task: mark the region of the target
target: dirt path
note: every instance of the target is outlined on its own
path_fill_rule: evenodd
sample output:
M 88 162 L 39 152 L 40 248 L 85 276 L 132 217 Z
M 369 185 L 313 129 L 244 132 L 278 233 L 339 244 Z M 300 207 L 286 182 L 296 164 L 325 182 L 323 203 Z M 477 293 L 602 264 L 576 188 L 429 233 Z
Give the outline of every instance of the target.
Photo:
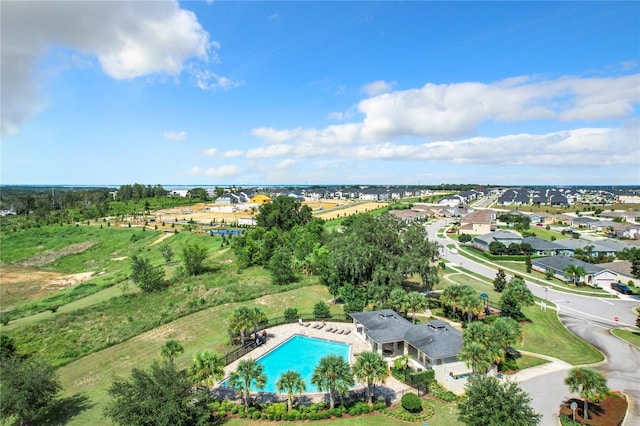
M 165 240 L 175 234 L 171 233 L 165 233 L 148 245 L 151 246 L 155 245 Z

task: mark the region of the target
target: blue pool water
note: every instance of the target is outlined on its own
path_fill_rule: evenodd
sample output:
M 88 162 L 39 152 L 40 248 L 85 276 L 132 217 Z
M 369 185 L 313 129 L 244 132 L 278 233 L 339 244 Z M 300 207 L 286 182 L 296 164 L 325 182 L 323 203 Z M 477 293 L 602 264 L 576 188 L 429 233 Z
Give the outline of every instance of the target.
M 318 392 L 316 387 L 311 383 L 311 378 L 314 370 L 322 357 L 331 354 L 342 356 L 345 360 L 349 360 L 350 345 L 342 343 L 296 335 L 286 341 L 276 348 L 256 360 L 265 367 L 263 371 L 267 377 L 266 387 L 260 391 L 271 392 L 277 392 L 275 384 L 283 372 L 290 370 L 298 371 L 305 381 L 307 393 Z

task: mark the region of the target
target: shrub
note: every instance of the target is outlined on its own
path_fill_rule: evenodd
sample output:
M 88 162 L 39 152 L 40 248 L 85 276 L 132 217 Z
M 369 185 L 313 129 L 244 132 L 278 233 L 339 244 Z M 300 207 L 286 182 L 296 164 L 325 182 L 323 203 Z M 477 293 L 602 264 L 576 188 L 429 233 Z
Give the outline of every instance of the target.
M 417 413 L 422 410 L 422 406 L 420 397 L 414 393 L 410 392 L 402 396 L 401 400 L 401 404 L 404 409 L 412 413 Z
M 296 308 L 286 308 L 284 312 L 284 316 L 286 320 L 290 321 L 294 321 L 298 319 L 299 316 L 298 311 Z
M 330 308 L 325 302 L 321 301 L 319 301 L 314 305 L 313 312 L 315 318 L 322 319 L 330 318 L 331 314 L 330 313 Z

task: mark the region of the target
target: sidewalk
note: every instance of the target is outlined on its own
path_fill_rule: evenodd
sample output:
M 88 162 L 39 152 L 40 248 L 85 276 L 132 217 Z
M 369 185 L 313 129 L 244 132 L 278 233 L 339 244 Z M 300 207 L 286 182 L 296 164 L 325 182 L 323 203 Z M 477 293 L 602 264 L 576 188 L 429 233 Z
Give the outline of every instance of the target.
M 550 361 L 550 362 L 523 370 L 521 370 L 514 374 L 509 376 L 507 376 L 517 383 L 539 376 L 549 373 L 572 369 L 573 365 L 559 359 L 544 355 L 520 350 L 519 352 L 526 355 L 543 359 Z

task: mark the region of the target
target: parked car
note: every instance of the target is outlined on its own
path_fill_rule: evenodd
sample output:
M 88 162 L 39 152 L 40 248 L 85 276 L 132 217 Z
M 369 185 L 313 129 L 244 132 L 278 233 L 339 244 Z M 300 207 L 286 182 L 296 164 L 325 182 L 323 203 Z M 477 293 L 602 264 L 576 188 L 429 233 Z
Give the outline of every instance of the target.
M 623 294 L 629 295 L 633 294 L 632 290 L 626 285 L 619 283 L 611 283 L 611 288 Z

